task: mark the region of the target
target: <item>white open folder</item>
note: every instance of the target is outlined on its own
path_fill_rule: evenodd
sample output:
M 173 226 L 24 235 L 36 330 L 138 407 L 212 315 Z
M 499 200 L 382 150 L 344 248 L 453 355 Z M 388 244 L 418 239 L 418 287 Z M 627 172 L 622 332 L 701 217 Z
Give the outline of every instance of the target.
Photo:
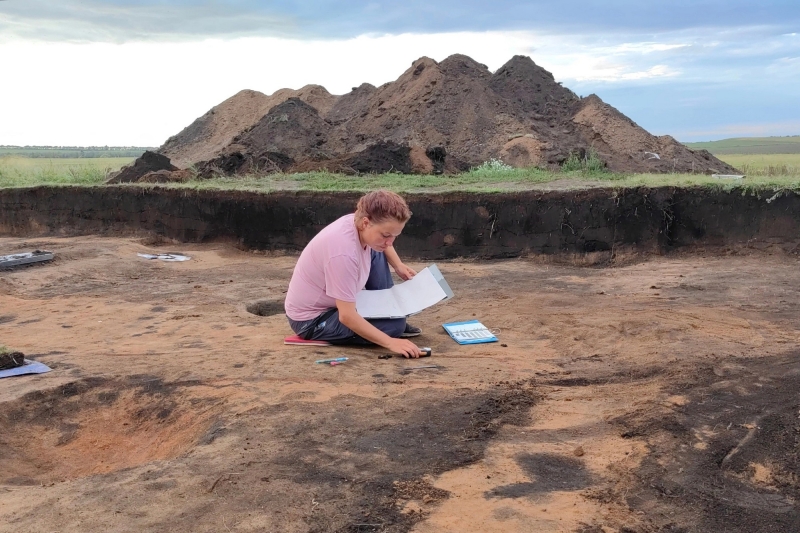
M 396 285 L 389 289 L 368 291 L 363 289 L 356 295 L 356 309 L 363 318 L 398 318 L 405 317 L 418 313 L 435 304 L 453 297 L 453 293 L 435 263 L 427 267 L 415 275 L 412 279 Z

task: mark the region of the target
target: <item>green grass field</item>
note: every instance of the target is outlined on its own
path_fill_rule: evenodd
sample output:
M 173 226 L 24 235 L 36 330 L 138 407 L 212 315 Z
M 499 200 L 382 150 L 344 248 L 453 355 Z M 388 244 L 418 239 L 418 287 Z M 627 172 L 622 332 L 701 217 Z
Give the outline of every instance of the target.
M 154 148 L 138 147 L 58 147 L 36 146 L 12 146 L 4 145 L 0 147 L 0 157 L 7 156 L 17 156 L 29 158 L 44 158 L 48 159 L 57 158 L 101 158 L 138 157 L 146 150 Z
M 103 183 L 107 172 L 118 169 L 134 160 L 134 157 L 94 158 L 31 158 L 16 156 L 1 156 L 0 161 L 0 187 L 17 187 L 26 186 L 62 184 L 91 185 Z
M 704 149 L 717 156 L 731 154 L 742 154 L 747 155 L 760 154 L 800 154 L 800 136 L 789 136 L 785 137 L 761 137 L 733 138 L 716 141 L 691 143 L 683 143 L 693 150 Z
M 478 169 L 457 175 L 406 175 L 391 173 L 372 175 L 350 176 L 320 172 L 297 174 L 278 174 L 190 181 L 186 183 L 162 185 L 142 184 L 126 185 L 132 187 L 161 187 L 200 190 L 237 190 L 266 192 L 286 190 L 325 191 L 364 191 L 382 188 L 411 193 L 431 193 L 453 191 L 478 192 L 494 192 L 545 189 L 571 190 L 595 187 L 614 187 L 703 186 L 726 188 L 743 185 L 755 189 L 778 188 L 800 190 L 800 154 L 787 156 L 722 156 L 724 160 L 741 169 L 748 169 L 746 179 L 720 179 L 698 174 L 620 174 L 586 171 L 556 172 L 537 169 Z M 115 170 L 131 162 L 133 158 L 56 159 L 9 157 L 0 157 L 0 188 L 46 185 L 74 185 L 87 186 L 103 184 L 108 171 Z
M 738 169 L 748 176 L 763 176 L 794 175 L 800 174 L 800 153 L 795 154 L 721 154 L 717 156 L 722 160 Z

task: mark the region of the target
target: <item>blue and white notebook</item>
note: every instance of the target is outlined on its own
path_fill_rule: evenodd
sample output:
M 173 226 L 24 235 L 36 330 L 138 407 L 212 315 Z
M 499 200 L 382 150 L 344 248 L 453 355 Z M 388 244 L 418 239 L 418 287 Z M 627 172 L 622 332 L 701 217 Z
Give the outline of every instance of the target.
M 458 344 L 473 344 L 494 342 L 498 341 L 497 337 L 484 325 L 477 320 L 472 320 L 468 321 L 442 324 L 445 330 Z

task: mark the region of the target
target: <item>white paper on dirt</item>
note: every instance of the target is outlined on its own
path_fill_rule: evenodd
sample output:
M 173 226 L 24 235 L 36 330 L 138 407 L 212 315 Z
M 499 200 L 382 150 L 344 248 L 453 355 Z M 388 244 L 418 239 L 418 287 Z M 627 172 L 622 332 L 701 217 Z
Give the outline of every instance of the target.
M 29 374 L 39 374 L 51 371 L 51 369 L 42 363 L 25 359 L 22 366 L 10 369 L 0 371 L 0 378 L 10 377 Z
M 163 261 L 172 262 L 181 262 L 190 260 L 191 258 L 187 256 L 180 254 L 149 254 L 137 253 L 137 256 L 147 259 L 151 260 L 156 259 Z
M 388 289 L 371 291 L 363 290 L 356 295 L 356 309 L 363 318 L 400 318 L 415 314 L 449 297 L 434 276 L 430 269 L 427 267 L 415 275 L 412 279 Z

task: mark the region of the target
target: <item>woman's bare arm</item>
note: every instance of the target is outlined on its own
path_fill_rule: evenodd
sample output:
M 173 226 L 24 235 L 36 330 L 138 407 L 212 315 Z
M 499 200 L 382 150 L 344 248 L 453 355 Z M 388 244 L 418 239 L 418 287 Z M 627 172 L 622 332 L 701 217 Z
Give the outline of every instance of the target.
M 416 275 L 416 271 L 412 269 L 403 263 L 393 246 L 389 246 L 384 252 L 388 262 L 394 270 L 404 281 L 412 278 Z
M 395 353 L 408 357 L 417 358 L 424 353 L 413 343 L 405 339 L 399 339 L 390 337 L 378 329 L 357 313 L 355 303 L 336 300 L 336 305 L 339 312 L 339 321 L 358 335 L 367 340 L 390 350 Z

